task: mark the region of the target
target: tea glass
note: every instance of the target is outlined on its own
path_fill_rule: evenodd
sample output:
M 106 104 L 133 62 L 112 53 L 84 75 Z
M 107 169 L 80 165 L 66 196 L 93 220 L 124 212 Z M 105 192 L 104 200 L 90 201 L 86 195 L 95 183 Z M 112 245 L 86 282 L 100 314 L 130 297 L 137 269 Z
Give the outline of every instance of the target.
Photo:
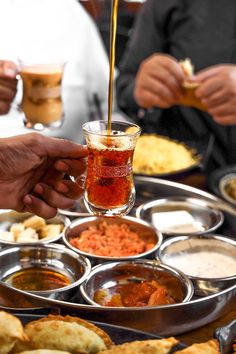
M 130 211 L 134 204 L 135 200 L 135 190 L 132 169 L 132 165 L 133 155 L 137 139 L 139 137 L 141 130 L 139 126 L 132 123 L 120 121 L 113 121 L 111 125 L 111 131 L 108 130 L 108 122 L 101 120 L 99 121 L 92 121 L 84 124 L 83 129 L 89 153 L 88 158 L 88 164 L 86 182 L 85 186 L 84 201 L 87 208 L 90 212 L 96 215 L 109 216 L 125 215 Z
M 20 68 L 20 72 L 19 73 L 23 83 L 23 96 L 19 108 L 24 114 L 24 125 L 28 128 L 38 130 L 58 128 L 62 126 L 64 117 L 62 97 L 61 93 L 62 85 L 62 81 L 65 63 L 64 62 L 52 63 L 32 63 L 19 60 Z

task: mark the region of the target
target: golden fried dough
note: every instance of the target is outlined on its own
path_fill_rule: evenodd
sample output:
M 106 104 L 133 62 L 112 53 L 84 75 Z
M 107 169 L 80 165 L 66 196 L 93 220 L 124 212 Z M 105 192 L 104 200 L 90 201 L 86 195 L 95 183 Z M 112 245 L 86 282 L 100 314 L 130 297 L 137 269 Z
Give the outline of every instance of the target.
M 196 343 L 182 350 L 176 352 L 175 354 L 220 354 L 219 345 L 217 341 L 218 340 L 209 340 L 208 342 L 202 343 Z
M 63 351 L 67 351 L 73 354 L 94 354 L 101 350 L 108 349 L 113 344 L 108 334 L 96 326 L 86 321 L 76 317 L 68 316 L 57 316 L 49 315 L 48 317 L 28 323 L 25 327 L 25 332 L 29 338 L 29 342 L 25 343 L 18 341 L 13 349 L 13 353 L 18 353 L 24 351 L 36 349 L 55 349 Z
M 24 341 L 28 339 L 24 332 L 23 327 L 19 319 L 12 315 L 6 312 L 2 311 L 0 311 L 0 353 L 2 354 L 6 354 L 10 352 L 14 346 L 17 339 Z
M 18 354 L 71 354 L 68 352 L 55 350 L 45 349 L 37 349 L 35 350 L 29 351 L 25 351 Z
M 168 354 L 174 345 L 175 346 L 178 342 L 179 341 L 172 337 L 165 339 L 159 339 L 161 340 L 156 339 L 140 341 L 135 341 L 126 343 L 119 345 L 114 346 L 110 349 L 103 351 L 102 351 L 97 354 Z
M 205 107 L 202 103 L 200 99 L 199 99 L 195 96 L 195 92 L 199 85 L 198 83 L 189 81 L 194 74 L 194 68 L 190 59 L 186 58 L 185 60 L 179 62 L 179 64 L 184 73 L 185 79 L 182 86 L 183 86 L 183 96 L 179 103 L 181 105 L 187 106 L 191 106 L 197 108 L 201 110 L 206 111 L 206 105 Z

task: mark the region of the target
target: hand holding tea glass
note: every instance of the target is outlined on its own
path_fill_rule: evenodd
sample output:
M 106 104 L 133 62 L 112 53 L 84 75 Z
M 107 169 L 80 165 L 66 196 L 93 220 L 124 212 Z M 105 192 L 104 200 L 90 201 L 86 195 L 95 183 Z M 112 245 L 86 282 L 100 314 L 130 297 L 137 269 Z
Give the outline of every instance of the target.
M 23 95 L 20 107 L 24 115 L 24 123 L 25 127 L 37 130 L 59 128 L 63 124 L 64 114 L 61 94 L 62 82 L 64 66 L 64 62 L 52 63 L 32 63 L 19 60 L 20 65 L 19 72 L 21 78 L 23 82 Z
M 111 124 L 111 130 L 109 133 L 107 121 L 91 121 L 83 125 L 83 131 L 85 136 L 89 154 L 88 159 L 87 175 L 84 199 L 85 204 L 89 211 L 96 215 L 108 216 L 123 215 L 127 214 L 134 205 L 135 197 L 135 191 L 132 170 L 132 165 L 133 155 L 137 139 L 141 131 L 139 126 L 131 123 L 119 121 L 113 121 Z

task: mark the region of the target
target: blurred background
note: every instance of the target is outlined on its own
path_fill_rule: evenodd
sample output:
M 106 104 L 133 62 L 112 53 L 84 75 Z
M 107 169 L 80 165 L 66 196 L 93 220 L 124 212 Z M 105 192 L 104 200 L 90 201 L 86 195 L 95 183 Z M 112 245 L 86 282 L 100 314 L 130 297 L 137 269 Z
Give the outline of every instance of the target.
M 119 69 L 119 63 L 125 48 L 128 39 L 131 33 L 136 13 L 138 12 L 145 0 L 119 0 L 118 18 L 117 25 L 116 50 L 116 65 Z M 106 48 L 106 49 L 109 54 L 110 19 L 112 0 L 79 0 L 79 1 L 89 13 L 93 18 L 97 24 Z

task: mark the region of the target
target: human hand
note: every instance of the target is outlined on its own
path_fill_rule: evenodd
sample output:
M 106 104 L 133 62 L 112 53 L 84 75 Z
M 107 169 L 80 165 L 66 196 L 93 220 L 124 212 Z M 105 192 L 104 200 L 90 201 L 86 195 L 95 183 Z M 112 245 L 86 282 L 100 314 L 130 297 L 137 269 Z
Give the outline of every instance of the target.
M 16 94 L 17 88 L 17 81 L 16 77 L 18 70 L 17 71 L 17 66 L 13 62 L 9 61 L 0 60 L 0 114 L 7 114 L 10 109 L 11 103 L 13 100 Z
M 176 59 L 168 55 L 160 54 L 155 54 L 144 60 L 141 64 L 135 80 L 134 97 L 138 105 L 144 108 L 151 108 L 157 106 L 161 108 L 168 108 L 178 103 L 182 97 L 182 85 L 184 78 L 184 74 Z
M 74 206 L 74 200 L 80 197 L 83 191 L 80 179 L 86 167 L 87 148 L 66 140 L 48 137 L 35 133 L 26 134 L 8 138 L 0 139 L 0 208 L 9 208 L 20 212 L 27 211 L 34 213 L 45 218 L 50 218 L 56 215 L 58 208 L 68 208 Z M 74 182 L 65 178 L 69 175 L 73 176 L 78 179 Z
M 195 76 L 194 81 L 201 83 L 199 87 L 196 91 L 195 94 L 207 108 L 208 112 L 218 124 L 227 125 L 231 125 L 236 124 L 236 109 L 235 111 L 236 103 L 236 65 L 226 64 L 221 64 L 203 70 L 196 75 Z

